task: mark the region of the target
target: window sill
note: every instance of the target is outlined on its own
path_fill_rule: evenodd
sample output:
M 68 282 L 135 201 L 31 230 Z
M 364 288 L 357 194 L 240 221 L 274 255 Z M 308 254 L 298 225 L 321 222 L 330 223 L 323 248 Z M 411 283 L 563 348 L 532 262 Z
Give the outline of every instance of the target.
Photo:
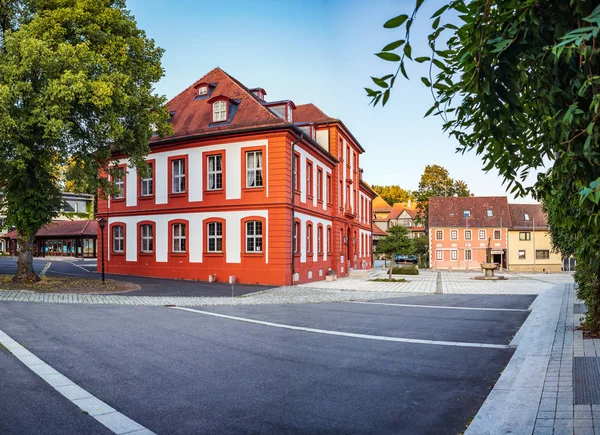
M 138 195 L 138 200 L 153 200 L 155 197 L 155 195 L 140 195 L 139 197 Z
M 173 192 L 168 194 L 169 197 L 183 197 L 187 196 L 187 192 L 173 193 Z
M 153 252 L 138 252 L 138 255 L 140 256 L 144 256 L 148 257 L 153 256 L 156 254 Z
M 226 254 L 223 252 L 204 252 L 203 255 L 207 257 L 222 257 Z
M 243 257 L 264 257 L 264 252 L 245 252 L 240 254 Z
M 221 194 L 225 191 L 224 190 L 223 188 L 220 189 L 204 190 L 204 194 L 209 195 Z
M 111 198 L 111 202 L 123 202 L 125 201 L 125 197 L 121 197 L 123 198 Z
M 113 252 L 115 251 L 111 252 L 111 255 L 116 256 L 125 256 L 125 252 Z
M 307 194 L 307 200 L 313 200 L 314 196 L 312 195 Z
M 324 202 L 322 199 L 319 199 L 317 200 L 318 204 L 322 206 Z
M 188 253 L 186 252 L 169 252 L 168 255 L 172 257 L 187 257 L 188 255 Z
M 256 187 L 246 187 L 242 188 L 242 191 L 259 192 L 266 190 L 264 186 L 258 186 Z

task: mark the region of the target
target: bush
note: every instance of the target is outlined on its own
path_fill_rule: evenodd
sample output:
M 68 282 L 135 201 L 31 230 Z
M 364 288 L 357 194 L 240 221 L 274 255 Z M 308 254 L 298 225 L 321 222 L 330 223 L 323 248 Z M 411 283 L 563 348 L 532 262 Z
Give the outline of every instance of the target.
M 407 275 L 419 275 L 419 271 L 417 267 L 415 266 L 411 266 L 409 267 L 394 267 L 392 270 L 392 274 Z
M 405 282 L 407 281 L 403 278 L 396 279 L 392 278 L 393 279 L 385 278 L 375 278 L 377 279 L 372 279 L 369 281 L 376 282 Z

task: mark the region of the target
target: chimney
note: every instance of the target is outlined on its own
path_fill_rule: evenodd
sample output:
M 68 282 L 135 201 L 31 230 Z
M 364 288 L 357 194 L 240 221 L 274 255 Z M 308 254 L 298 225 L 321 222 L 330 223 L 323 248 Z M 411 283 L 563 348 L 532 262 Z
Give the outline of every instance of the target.
M 410 208 L 411 204 L 411 199 L 408 199 L 407 207 Z

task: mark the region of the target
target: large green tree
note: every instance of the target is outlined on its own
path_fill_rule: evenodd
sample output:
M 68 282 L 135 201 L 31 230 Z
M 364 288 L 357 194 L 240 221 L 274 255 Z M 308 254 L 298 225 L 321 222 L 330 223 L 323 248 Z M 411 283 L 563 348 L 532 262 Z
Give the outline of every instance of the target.
M 123 0 L 0 0 L 0 162 L 0 183 L 4 191 L 5 225 L 17 227 L 19 250 L 18 269 L 14 279 L 18 281 L 30 281 L 39 279 L 32 269 L 32 246 L 35 233 L 57 215 L 61 204 L 60 174 L 57 169 L 71 161 L 78 178 L 92 186 L 98 186 L 109 192 L 111 188 L 105 178 L 99 178 L 98 173 L 119 173 L 109 166 L 111 153 L 118 149 L 130 156 L 130 165 L 145 168 L 144 160 L 152 132 L 151 125 L 156 125 L 161 134 L 169 132 L 165 99 L 154 94 L 153 85 L 164 75 L 160 61 L 163 51 L 137 27 Z
M 388 204 L 392 205 L 395 203 L 399 203 L 406 202 L 410 200 L 414 199 L 412 192 L 408 190 L 403 189 L 398 185 L 387 185 L 383 186 L 375 185 L 371 185 L 372 189 L 384 199 Z
M 600 132 L 599 124 L 600 116 L 600 6 L 597 0 L 511 0 L 500 2 L 455 0 L 446 3 L 430 17 L 431 28 L 428 53 L 413 53 L 410 38 L 411 27 L 424 0 L 418 0 L 411 15 L 403 14 L 389 20 L 383 27 L 401 30 L 403 36 L 385 47 L 376 56 L 396 64 L 395 71 L 383 77 L 373 77 L 377 89 L 366 89 L 374 104 L 387 103 L 396 79 L 400 74 L 408 78 L 406 61 L 429 62 L 428 74 L 420 80 L 431 90 L 435 102 L 427 114 L 439 115 L 443 121 L 443 129 L 458 141 L 460 152 L 473 150 L 483 158 L 485 170 L 497 169 L 512 192 L 518 195 L 532 194 L 545 203 L 555 246 L 565 253 L 573 252 L 578 260 L 576 276 L 579 296 L 585 299 L 588 306 L 587 325 L 596 332 L 600 331 Z M 525 184 L 528 173 L 546 168 L 533 185 Z
M 428 204 L 429 198 L 436 196 L 470 196 L 472 195 L 467 185 L 464 181 L 451 178 L 447 169 L 441 166 L 435 164 L 426 166 L 419 182 L 418 188 L 414 193 L 417 204 L 417 208 L 419 212 L 417 219 L 419 223 L 426 225 L 428 221 Z
M 376 254 L 384 254 L 388 258 L 393 259 L 393 254 L 412 254 L 413 250 L 412 240 L 408 236 L 408 228 L 401 226 L 393 226 L 388 231 L 388 235 L 378 241 L 376 248 Z M 389 270 L 389 279 L 392 279 L 393 262 Z

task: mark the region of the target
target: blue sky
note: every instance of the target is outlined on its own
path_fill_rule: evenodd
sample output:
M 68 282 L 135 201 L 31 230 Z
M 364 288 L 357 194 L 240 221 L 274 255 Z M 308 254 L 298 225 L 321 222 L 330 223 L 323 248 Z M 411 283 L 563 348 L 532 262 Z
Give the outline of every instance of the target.
M 226 0 L 219 2 L 188 0 L 128 0 L 128 7 L 136 18 L 139 26 L 165 50 L 163 61 L 165 76 L 156 87 L 157 92 L 171 98 L 218 65 L 249 87 L 264 87 L 268 100 L 292 99 L 296 104 L 312 102 L 329 115 L 343 120 L 367 152 L 361 158 L 365 180 L 372 184 L 398 184 L 407 189 L 416 189 L 424 166 L 436 163 L 447 168 L 453 178 L 463 179 L 476 195 L 506 195 L 501 179 L 495 172 L 483 173 L 481 159 L 473 153 L 455 154 L 456 143 L 441 132 L 441 119 L 434 117 L 422 118 L 432 101 L 429 91 L 419 80 L 425 73 L 426 65 L 410 64 L 407 68 L 411 81 L 397 80 L 392 96 L 385 108 L 370 106 L 363 87 L 373 87 L 369 76 L 381 76 L 394 71 L 394 64 L 380 60 L 373 55 L 389 42 L 403 37 L 399 30 L 386 30 L 382 26 L 386 20 L 401 13 L 411 13 L 414 6 L 414 0 L 320 0 L 270 0 L 252 1 Z M 424 4 L 412 29 L 413 56 L 428 55 L 426 45 L 430 15 L 442 5 L 440 0 L 428 0 Z

